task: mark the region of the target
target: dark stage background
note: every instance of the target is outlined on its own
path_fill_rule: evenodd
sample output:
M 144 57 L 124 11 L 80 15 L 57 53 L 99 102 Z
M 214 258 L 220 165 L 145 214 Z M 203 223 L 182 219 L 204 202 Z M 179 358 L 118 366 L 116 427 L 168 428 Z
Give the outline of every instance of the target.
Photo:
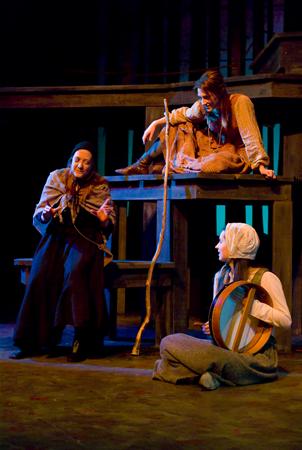
M 166 83 L 195 80 L 208 67 L 219 66 L 225 76 L 252 74 L 251 62 L 275 32 L 301 31 L 300 15 L 296 13 L 300 1 L 276 0 L 210 0 L 155 0 L 150 3 L 139 0 L 92 1 L 80 2 L 67 0 L 37 1 L 8 0 L 0 3 L 0 87 L 95 85 Z M 14 319 L 22 293 L 18 274 L 13 265 L 13 258 L 32 256 L 39 237 L 32 225 L 32 214 L 49 171 L 65 166 L 72 146 L 83 138 L 97 141 L 100 128 L 106 130 L 105 176 L 114 174 L 114 169 L 126 164 L 129 129 L 133 132 L 133 159 L 142 152 L 141 138 L 144 128 L 144 111 L 138 109 L 128 113 L 121 108 L 109 111 L 93 109 L 27 110 L 8 111 L 0 108 L 1 158 L 2 194 L 0 280 L 2 291 L 0 313 L 6 321 Z M 216 268 L 216 255 L 213 238 L 208 244 L 209 259 L 205 267 L 194 268 L 192 272 L 206 269 L 210 272 Z M 202 248 L 192 245 L 190 258 L 195 261 Z M 199 232 L 206 233 L 206 226 L 201 222 Z M 140 213 L 134 211 L 133 227 L 136 225 L 135 215 Z M 205 295 L 210 295 L 208 286 Z

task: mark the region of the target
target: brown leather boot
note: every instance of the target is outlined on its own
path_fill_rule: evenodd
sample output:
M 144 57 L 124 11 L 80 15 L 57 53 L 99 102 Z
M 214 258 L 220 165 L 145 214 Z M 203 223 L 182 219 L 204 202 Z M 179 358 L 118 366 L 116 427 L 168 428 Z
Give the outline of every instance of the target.
M 149 168 L 156 158 L 162 155 L 162 148 L 160 140 L 156 139 L 149 149 L 133 164 L 127 167 L 115 170 L 115 172 L 124 175 L 136 175 L 134 174 L 142 175 L 152 173 L 152 169 L 150 172 Z
M 114 170 L 116 171 L 114 172 L 124 175 L 132 175 L 137 174 L 141 175 L 150 173 L 149 172 L 149 158 L 141 158 L 138 160 L 133 164 L 124 168 Z

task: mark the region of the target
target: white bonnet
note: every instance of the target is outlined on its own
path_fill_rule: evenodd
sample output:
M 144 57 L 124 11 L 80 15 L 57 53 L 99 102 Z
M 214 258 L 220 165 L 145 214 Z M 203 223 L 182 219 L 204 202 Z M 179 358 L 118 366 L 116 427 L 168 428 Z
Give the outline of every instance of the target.
M 254 260 L 260 244 L 260 240 L 256 231 L 253 227 L 245 223 L 227 223 L 225 230 L 225 240 L 227 248 L 229 252 L 229 258 L 243 258 L 245 259 Z

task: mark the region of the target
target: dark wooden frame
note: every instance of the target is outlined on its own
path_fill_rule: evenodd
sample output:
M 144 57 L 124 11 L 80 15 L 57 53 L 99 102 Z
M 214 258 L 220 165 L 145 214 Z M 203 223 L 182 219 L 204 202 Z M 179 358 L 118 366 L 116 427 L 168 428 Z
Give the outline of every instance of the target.
M 293 319 L 293 334 L 301 334 L 302 287 L 300 267 L 295 268 L 296 278 L 292 281 L 293 212 L 292 191 L 294 180 L 302 176 L 302 160 L 298 151 L 302 143 L 302 127 L 291 127 L 291 105 L 300 108 L 302 97 L 302 74 L 260 74 L 248 76 L 231 77 L 225 80 L 229 91 L 245 93 L 253 99 L 257 107 L 263 111 L 265 116 L 270 117 L 272 112 L 278 108 L 278 120 L 284 123 L 283 170 L 283 176 L 278 177 L 277 181 L 269 181 L 257 175 L 235 176 L 224 175 L 185 177 L 174 175 L 171 179 L 169 191 L 169 209 L 172 222 L 174 241 L 169 246 L 166 241 L 163 250 L 166 255 L 173 253 L 173 259 L 178 267 L 178 275 L 182 281 L 175 288 L 175 301 L 179 310 L 175 317 L 175 330 L 184 330 L 187 323 L 188 293 L 187 288 L 189 277 L 185 252 L 177 247 L 175 236 L 180 236 L 185 247 L 187 240 L 187 219 L 178 206 L 179 202 L 197 199 L 208 200 L 246 201 L 252 203 L 267 202 L 272 205 L 272 261 L 273 269 L 283 282 L 285 293 L 292 311 Z M 196 99 L 192 82 L 159 85 L 91 86 L 0 88 L 0 110 L 4 113 L 10 110 L 90 108 L 144 107 L 146 125 L 163 114 L 163 98 L 167 99 L 170 108 L 193 103 Z M 115 200 L 121 205 L 128 201 L 155 202 L 158 218 L 162 209 L 162 177 L 147 176 L 142 179 L 117 177 L 109 177 Z M 280 340 L 282 349 L 290 350 L 290 335 L 285 333 L 284 337 Z M 121 238 L 119 242 L 118 258 L 124 259 L 125 241 Z M 125 213 L 120 216 L 125 227 Z M 292 303 L 292 289 L 296 293 Z M 177 298 L 182 298 L 182 303 L 178 302 Z
M 259 204 L 270 204 L 272 211 L 272 269 L 282 281 L 285 294 L 290 309 L 294 311 L 298 306 L 292 300 L 292 276 L 293 214 L 292 193 L 293 179 L 288 177 L 280 177 L 276 180 L 268 180 L 259 175 L 235 175 L 215 174 L 211 175 L 199 174 L 189 174 L 181 175 L 175 174 L 170 176 L 168 191 L 169 214 L 167 220 L 165 239 L 160 257 L 160 261 L 168 261 L 172 258 L 175 264 L 177 281 L 173 287 L 174 302 L 174 314 L 173 329 L 177 332 L 187 331 L 190 290 L 187 248 L 188 248 L 188 219 L 180 206 L 182 202 L 201 200 L 206 201 L 213 200 L 217 202 L 226 201 Z M 111 186 L 112 196 L 121 213 L 120 217 L 124 217 L 123 211 L 126 207 L 126 201 L 155 202 L 157 214 L 157 238 L 160 232 L 163 203 L 163 177 L 159 175 L 145 175 L 143 176 L 119 176 L 107 177 Z M 279 348 L 285 351 L 291 351 L 291 331 L 278 331 Z M 119 225 L 119 245 L 123 246 L 127 240 L 127 232 L 126 221 L 122 220 Z

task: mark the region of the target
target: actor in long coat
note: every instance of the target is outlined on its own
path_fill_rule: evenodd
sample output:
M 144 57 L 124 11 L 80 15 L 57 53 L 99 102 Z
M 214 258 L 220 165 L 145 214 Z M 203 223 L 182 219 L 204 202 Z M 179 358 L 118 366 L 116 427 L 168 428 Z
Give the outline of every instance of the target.
M 104 253 L 106 262 L 110 253 L 105 245 L 115 222 L 115 213 L 108 184 L 95 170 L 95 153 L 93 145 L 85 140 L 74 147 L 68 167 L 50 172 L 33 216 L 33 224 L 42 235 L 34 256 L 29 280 L 17 320 L 14 336 L 14 343 L 20 350 L 10 356 L 14 358 L 24 358 L 40 352 L 52 352 L 59 341 L 65 325 L 74 325 L 75 335 L 72 351 L 68 358 L 71 362 L 85 359 L 89 353 L 102 348 L 103 337 L 106 333 L 107 314 L 103 291 L 104 285 L 103 273 L 104 263 Z

